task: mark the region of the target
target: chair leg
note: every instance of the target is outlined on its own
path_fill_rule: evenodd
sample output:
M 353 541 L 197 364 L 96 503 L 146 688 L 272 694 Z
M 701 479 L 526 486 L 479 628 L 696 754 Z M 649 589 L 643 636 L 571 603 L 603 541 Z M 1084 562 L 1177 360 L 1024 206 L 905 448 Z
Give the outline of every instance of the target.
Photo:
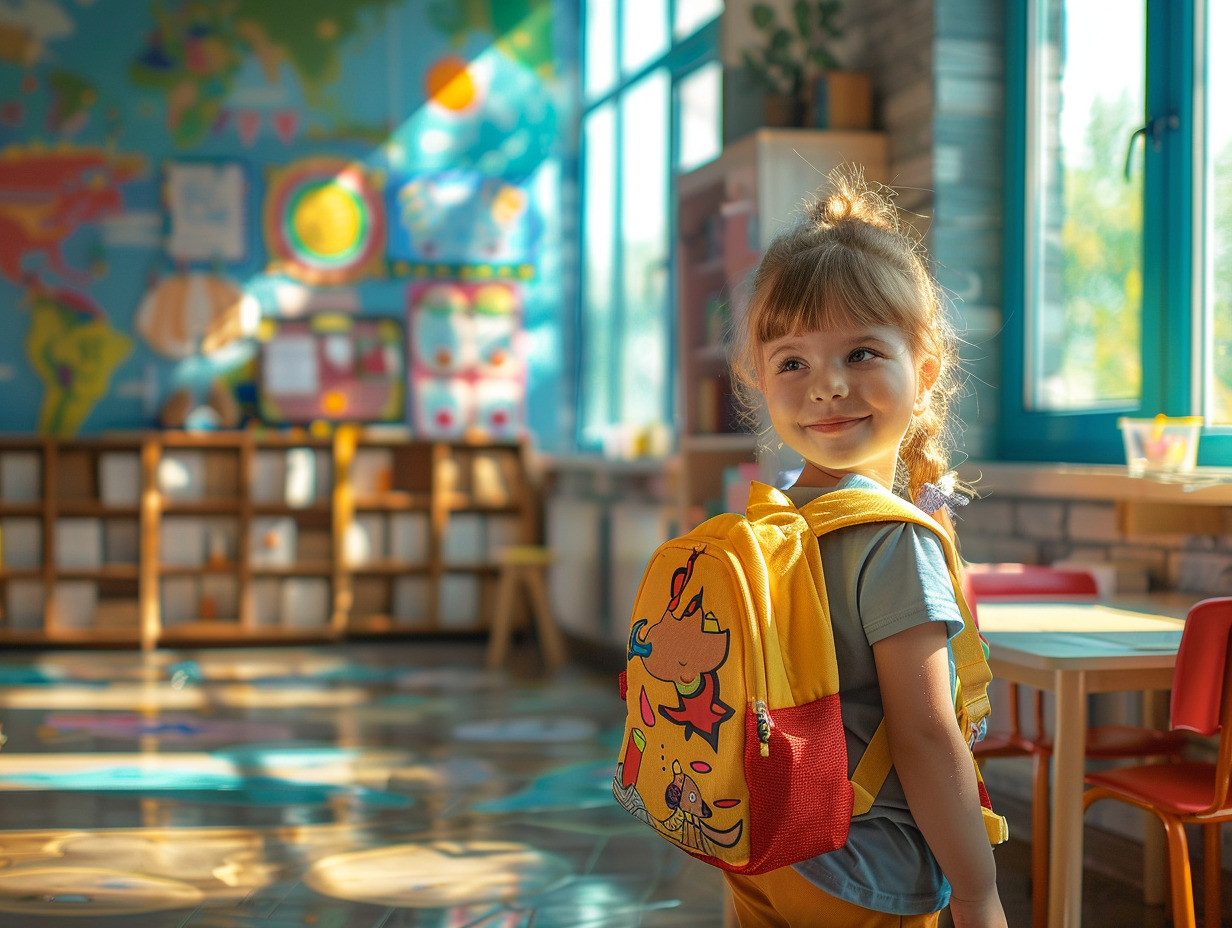
M 1168 850 L 1173 916 L 1173 928 L 1196 928 L 1192 881 L 1187 842 L 1183 823 L 1171 817 L 1159 815 L 1164 825 Z
M 489 669 L 497 669 L 505 663 L 512 634 L 512 625 L 517 583 L 516 572 L 519 568 L 506 566 L 501 570 L 497 589 L 495 610 L 490 627 L 486 664 Z
M 1048 906 L 1048 885 L 1050 830 L 1049 816 L 1050 810 L 1050 758 L 1047 753 L 1037 752 L 1032 757 L 1032 778 L 1033 784 L 1032 807 L 1031 865 L 1032 881 L 1032 928 L 1047 928 Z
M 1205 928 L 1220 928 L 1221 918 L 1221 882 L 1222 878 L 1220 825 L 1216 824 L 1207 824 L 1203 826 L 1205 883 L 1204 888 L 1204 920 Z
M 563 665 L 567 659 L 565 642 L 562 634 L 553 617 L 542 570 L 530 567 L 524 575 L 530 596 L 535 618 L 537 635 L 545 658 L 545 662 L 549 669 L 555 669 Z

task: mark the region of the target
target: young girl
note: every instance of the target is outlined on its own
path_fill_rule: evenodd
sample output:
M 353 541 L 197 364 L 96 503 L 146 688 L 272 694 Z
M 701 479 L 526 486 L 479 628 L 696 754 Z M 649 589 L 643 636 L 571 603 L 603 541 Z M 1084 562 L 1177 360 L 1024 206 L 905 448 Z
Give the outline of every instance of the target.
M 955 721 L 948 640 L 963 626 L 939 542 L 930 531 L 908 523 L 878 523 L 841 529 L 820 539 L 840 674 L 842 717 L 853 766 L 884 714 L 894 767 L 870 812 L 853 819 L 845 846 L 792 867 L 753 876 L 726 873 L 742 926 L 933 926 L 948 902 L 955 926 L 1005 926 L 970 753 Z M 756 272 L 749 308 L 737 337 L 732 370 L 745 402 L 763 401 L 777 437 L 804 458 L 804 467 L 789 494 L 798 506 L 833 488 L 855 486 L 900 493 L 915 501 L 931 497 L 935 516 L 950 528 L 939 486 L 948 469 L 945 429 L 949 401 L 955 390 L 956 352 L 936 285 L 890 199 L 865 186 L 859 170 L 833 173 L 827 194 L 807 206 L 804 221 L 775 238 Z

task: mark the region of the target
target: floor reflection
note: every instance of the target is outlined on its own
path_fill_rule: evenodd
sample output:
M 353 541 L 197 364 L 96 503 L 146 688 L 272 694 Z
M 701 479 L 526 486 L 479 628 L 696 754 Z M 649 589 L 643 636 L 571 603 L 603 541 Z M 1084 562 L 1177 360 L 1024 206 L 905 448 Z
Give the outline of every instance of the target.
M 531 663 L 508 674 L 482 671 L 482 644 L 387 643 L 316 649 L 221 649 L 195 652 L 14 654 L 0 662 L 0 722 L 8 738 L 0 762 L 0 924 L 106 926 L 388 928 L 474 928 L 720 925 L 721 881 L 718 872 L 684 857 L 620 810 L 610 799 L 611 770 L 623 721 L 614 678 L 575 667 L 543 681 Z

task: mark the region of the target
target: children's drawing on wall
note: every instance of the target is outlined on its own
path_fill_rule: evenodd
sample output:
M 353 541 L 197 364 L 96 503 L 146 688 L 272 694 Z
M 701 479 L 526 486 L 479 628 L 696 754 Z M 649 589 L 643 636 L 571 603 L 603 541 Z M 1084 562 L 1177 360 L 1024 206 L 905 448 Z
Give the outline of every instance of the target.
M 488 438 L 513 438 L 523 433 L 525 420 L 525 365 L 519 350 L 521 330 L 521 290 L 513 283 L 441 283 L 412 285 L 409 292 L 413 416 L 415 431 L 429 437 L 454 438 L 477 432 Z
M 247 255 L 247 221 L 246 198 L 248 186 L 242 166 L 237 162 L 167 162 L 164 166 L 164 197 L 169 227 L 166 242 L 167 256 L 178 262 L 243 262 Z
M 31 316 L 25 344 L 29 360 L 43 386 L 43 397 L 39 414 L 39 431 L 44 434 L 65 437 L 75 435 L 98 401 L 106 394 L 112 374 L 132 351 L 133 341 L 112 327 L 105 313 L 88 297 L 78 292 L 47 287 L 36 281 L 26 290 L 25 301 Z
M 264 115 L 260 110 L 232 107 L 231 95 L 251 58 L 255 59 L 267 84 L 277 85 L 283 80 L 284 66 L 298 79 L 307 106 L 318 109 L 327 103 L 327 90 L 342 74 L 340 50 L 353 37 L 366 30 L 378 30 L 380 19 L 374 15 L 398 0 L 336 0 L 307 9 L 303 4 L 270 3 L 265 0 L 237 0 L 223 5 L 181 0 L 155 4 L 154 24 L 129 70 L 134 85 L 160 92 L 166 104 L 166 127 L 175 145 L 190 148 L 234 125 L 246 147 L 253 143 Z M 299 115 L 282 107 L 270 117 L 279 136 L 293 137 Z
M 280 272 L 314 286 L 349 284 L 382 275 L 384 267 L 385 233 L 384 207 L 378 178 L 360 164 L 339 158 L 325 156 L 304 158 L 284 168 L 270 171 L 263 213 L 263 223 L 270 272 Z
M 277 424 L 304 424 L 318 421 L 401 422 L 405 414 L 405 390 L 404 331 L 398 319 L 358 317 L 338 314 L 319 314 L 308 319 L 290 320 L 263 319 L 258 336 L 260 342 L 259 409 L 262 420 Z
M 395 271 L 416 276 L 467 276 L 472 269 L 484 268 L 495 276 L 528 278 L 534 275 L 542 223 L 527 189 L 519 184 L 469 171 L 452 170 L 404 175 L 392 174 L 387 185 L 387 208 L 391 217 L 388 250 Z
M 158 280 L 147 290 L 138 307 L 135 320 L 136 330 L 155 352 L 164 357 L 180 360 L 214 353 L 235 340 L 256 335 L 260 307 L 236 282 L 218 274 L 193 271 L 168 275 Z
M 119 214 L 125 209 L 122 185 L 144 175 L 146 164 L 143 156 L 114 154 L 97 147 L 30 145 L 13 145 L 0 150 L 0 159 L 5 167 L 0 173 L 0 275 L 19 285 L 26 274 L 52 275 L 76 286 L 87 286 L 102 268 L 69 264 L 64 255 L 64 243 L 83 228 Z

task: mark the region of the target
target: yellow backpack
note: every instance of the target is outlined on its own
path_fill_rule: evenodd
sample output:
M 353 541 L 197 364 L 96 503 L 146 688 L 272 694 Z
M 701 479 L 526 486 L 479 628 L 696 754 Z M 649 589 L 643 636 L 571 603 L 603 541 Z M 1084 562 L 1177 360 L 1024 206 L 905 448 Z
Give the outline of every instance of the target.
M 892 765 L 883 720 L 850 779 L 839 701 L 839 676 L 817 535 L 867 522 L 908 521 L 927 527 L 941 539 L 965 629 L 951 641 L 959 680 L 955 708 L 961 731 L 972 745 L 989 710 L 986 689 L 991 677 L 983 645 L 961 591 L 958 557 L 949 534 L 921 510 L 888 493 L 852 488 L 829 492 L 799 509 L 781 492 L 755 481 L 745 515 L 721 514 L 659 547 L 648 562 L 635 602 L 621 687 L 628 713 L 612 791 L 625 810 L 695 857 L 725 869 L 754 875 L 834 850 L 845 843 L 852 816 L 868 812 Z M 980 790 L 990 842 L 999 843 L 1009 836 L 1005 820 L 991 811 L 981 779 Z

